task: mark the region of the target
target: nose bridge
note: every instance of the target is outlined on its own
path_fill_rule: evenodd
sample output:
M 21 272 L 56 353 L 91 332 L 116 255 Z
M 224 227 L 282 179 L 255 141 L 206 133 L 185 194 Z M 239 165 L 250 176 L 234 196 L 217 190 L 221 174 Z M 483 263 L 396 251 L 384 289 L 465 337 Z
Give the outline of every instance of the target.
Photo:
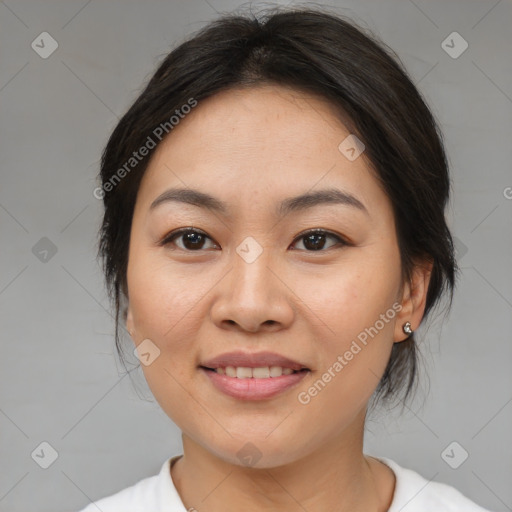
M 256 331 L 263 325 L 286 324 L 292 320 L 293 312 L 286 289 L 276 275 L 276 270 L 272 268 L 275 264 L 271 247 L 264 247 L 251 237 L 247 237 L 236 249 L 232 254 L 231 271 L 212 309 L 213 320 L 218 324 L 236 324 L 249 331 Z
M 271 247 L 265 247 L 252 237 L 246 237 L 239 245 L 233 255 L 233 273 L 232 277 L 233 291 L 233 296 L 242 303 L 253 301 L 268 301 L 271 297 L 276 286 L 274 274 L 270 270 L 272 255 L 272 251 Z

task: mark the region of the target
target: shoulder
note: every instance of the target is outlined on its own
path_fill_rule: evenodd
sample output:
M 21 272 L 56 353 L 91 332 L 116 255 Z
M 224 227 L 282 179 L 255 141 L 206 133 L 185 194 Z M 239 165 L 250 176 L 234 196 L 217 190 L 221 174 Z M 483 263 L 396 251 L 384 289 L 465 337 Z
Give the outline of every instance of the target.
M 392 460 L 385 458 L 377 458 L 392 469 L 396 477 L 396 482 L 393 500 L 388 512 L 430 512 L 435 509 L 438 512 L 491 512 L 473 502 L 456 489 L 446 484 L 428 480 L 412 470 L 402 467 Z
M 118 512 L 122 511 L 131 512 L 145 512 L 149 510 L 153 512 L 163 512 L 169 510 L 169 506 L 174 506 L 173 511 L 178 512 L 186 512 L 173 483 L 170 472 L 170 463 L 181 456 L 175 456 L 166 460 L 163 464 L 158 474 L 142 479 L 133 485 L 121 490 L 116 493 L 93 502 L 78 512 L 98 512 L 99 509 L 103 512 Z

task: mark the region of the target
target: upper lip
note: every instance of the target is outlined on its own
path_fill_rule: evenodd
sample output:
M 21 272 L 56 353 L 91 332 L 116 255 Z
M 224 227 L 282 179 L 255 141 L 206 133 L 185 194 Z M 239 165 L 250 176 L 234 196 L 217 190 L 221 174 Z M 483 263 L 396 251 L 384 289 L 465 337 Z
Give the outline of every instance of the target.
M 290 368 L 294 370 L 309 369 L 304 365 L 299 362 L 290 359 L 282 355 L 267 351 L 255 353 L 249 353 L 241 351 L 232 351 L 234 352 L 224 353 L 202 362 L 200 366 L 206 367 L 211 369 L 215 369 L 220 367 L 224 368 L 228 366 L 239 367 L 247 367 L 252 368 L 276 366 L 286 368 Z

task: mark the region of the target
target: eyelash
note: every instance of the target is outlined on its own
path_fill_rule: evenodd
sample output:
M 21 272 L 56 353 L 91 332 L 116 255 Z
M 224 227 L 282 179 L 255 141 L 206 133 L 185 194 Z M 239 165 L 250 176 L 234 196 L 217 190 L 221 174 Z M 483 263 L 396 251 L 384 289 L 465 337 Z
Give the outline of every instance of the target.
M 211 239 L 204 231 L 194 228 L 181 228 L 166 235 L 159 244 L 161 246 L 166 246 L 174 242 L 174 240 L 185 234 L 194 233 L 202 235 L 206 238 Z M 348 241 L 339 235 L 329 231 L 317 228 L 308 230 L 298 235 L 294 240 L 294 242 L 304 238 L 309 235 L 314 234 L 325 235 L 334 238 L 342 246 L 347 246 L 351 245 Z M 303 249 L 307 252 L 313 253 L 316 252 L 325 252 L 336 245 L 329 247 L 326 250 L 320 249 L 318 251 Z M 188 252 L 199 252 L 204 249 L 193 250 L 177 247 L 181 250 Z

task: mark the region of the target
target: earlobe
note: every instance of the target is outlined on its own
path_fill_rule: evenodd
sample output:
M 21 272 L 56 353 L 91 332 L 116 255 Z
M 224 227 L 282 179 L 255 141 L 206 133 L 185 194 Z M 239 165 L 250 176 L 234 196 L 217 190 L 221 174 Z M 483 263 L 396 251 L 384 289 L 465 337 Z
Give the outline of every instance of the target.
M 395 342 L 399 342 L 407 340 L 412 333 L 416 330 L 420 324 L 424 314 L 426 304 L 426 300 L 433 264 L 432 262 L 423 262 L 415 267 L 412 273 L 411 282 L 405 283 L 402 296 L 401 309 L 395 325 Z
M 409 336 L 414 333 L 413 332 L 412 327 L 410 322 L 408 321 L 404 323 L 402 327 L 403 332 Z

